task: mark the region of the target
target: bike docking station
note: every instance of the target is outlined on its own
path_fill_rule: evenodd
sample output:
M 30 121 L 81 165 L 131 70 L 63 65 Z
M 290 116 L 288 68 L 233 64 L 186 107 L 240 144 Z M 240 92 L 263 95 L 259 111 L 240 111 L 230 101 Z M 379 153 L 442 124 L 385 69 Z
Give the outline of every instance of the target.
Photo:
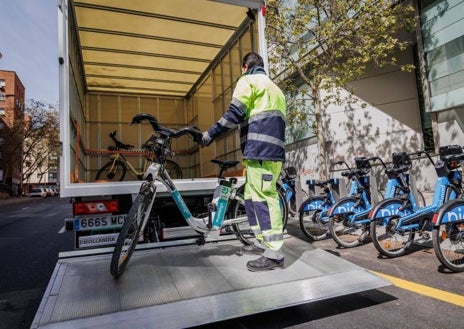
M 61 253 L 58 261 L 32 324 L 31 328 L 186 328 L 294 306 L 385 287 L 391 285 L 389 281 L 375 275 L 365 269 L 285 233 L 283 252 L 285 256 L 285 268 L 262 272 L 249 272 L 245 264 L 259 256 L 241 254 L 241 243 L 232 236 L 222 236 L 213 243 L 208 241 L 202 246 L 198 246 L 193 239 L 138 245 L 129 266 L 121 277 L 114 279 L 109 272 L 112 248 L 82 252 L 78 255 L 71 253 Z

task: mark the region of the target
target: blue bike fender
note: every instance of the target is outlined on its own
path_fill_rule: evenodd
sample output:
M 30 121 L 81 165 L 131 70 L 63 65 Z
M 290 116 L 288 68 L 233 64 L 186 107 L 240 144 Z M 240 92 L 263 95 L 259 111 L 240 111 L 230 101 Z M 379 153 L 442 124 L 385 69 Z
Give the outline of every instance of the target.
M 329 208 L 327 207 L 323 207 L 322 204 L 325 201 L 320 197 L 313 197 L 303 202 L 301 206 L 300 207 L 299 212 L 315 210 Z
M 346 200 L 341 199 L 333 205 L 328 212 L 328 216 L 331 216 L 339 214 L 352 213 L 356 213 L 363 210 L 365 209 L 358 209 L 354 208 L 354 206 L 356 202 L 352 199 Z M 360 208 L 362 207 L 357 207 Z
M 432 223 L 436 226 L 442 224 L 461 222 L 464 222 L 464 200 L 460 199 L 454 199 L 456 200 L 451 200 L 447 202 L 442 206 L 438 210 L 433 217 Z

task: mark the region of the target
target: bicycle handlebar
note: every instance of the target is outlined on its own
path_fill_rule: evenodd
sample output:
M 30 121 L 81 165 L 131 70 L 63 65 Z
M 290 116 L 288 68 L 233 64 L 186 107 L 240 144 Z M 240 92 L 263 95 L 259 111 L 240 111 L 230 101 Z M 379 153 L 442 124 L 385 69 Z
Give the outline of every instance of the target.
M 168 128 L 160 124 L 154 116 L 150 114 L 146 113 L 141 113 L 134 116 L 130 124 L 130 125 L 135 124 L 139 124 L 147 120 L 152 127 L 154 131 L 159 133 L 169 138 L 176 138 L 180 137 L 184 135 L 190 135 L 197 144 L 202 144 L 202 132 L 198 128 L 194 127 L 185 127 L 177 130 L 175 129 Z
M 114 142 L 116 146 L 116 149 L 130 149 L 134 148 L 134 146 L 129 144 L 125 144 L 120 141 L 116 138 L 116 130 L 109 134 L 110 137 Z M 110 148 L 112 148 L 111 145 Z

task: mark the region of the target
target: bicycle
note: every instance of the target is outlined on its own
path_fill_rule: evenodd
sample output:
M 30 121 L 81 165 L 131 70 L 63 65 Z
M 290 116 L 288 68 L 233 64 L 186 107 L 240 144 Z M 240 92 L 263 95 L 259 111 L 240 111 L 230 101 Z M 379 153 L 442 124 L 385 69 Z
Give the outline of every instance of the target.
M 288 205 L 288 211 L 291 216 L 295 216 L 299 214 L 298 209 L 296 188 L 296 184 L 295 180 L 297 176 L 297 172 L 295 168 L 290 166 L 290 167 L 283 168 L 277 185 L 279 189 L 281 189 L 286 201 Z M 306 192 L 301 188 L 301 195 L 303 200 L 309 197 Z
M 338 199 L 338 195 L 334 192 L 334 186 L 338 185 L 339 181 L 336 177 L 325 181 L 313 180 L 307 180 L 308 185 L 317 186 L 321 188 L 321 194 L 316 196 L 311 197 L 305 200 L 300 207 L 299 212 L 299 219 L 300 227 L 305 236 L 309 238 L 312 241 L 319 241 L 327 238 L 330 234 L 328 224 L 327 212 Z
M 206 216 L 197 218 L 193 216 L 166 170 L 164 165 L 171 148 L 171 139 L 186 135 L 190 135 L 196 143 L 201 143 L 202 133 L 194 127 L 185 127 L 178 130 L 170 129 L 163 126 L 150 114 L 142 113 L 136 115 L 132 120 L 131 124 L 138 124 L 148 120 L 154 132 L 145 144 L 156 156 L 148 167 L 138 194 L 135 199 L 129 211 L 115 245 L 110 266 L 110 272 L 116 279 L 123 273 L 140 239 L 145 240 L 145 229 L 149 221 L 156 196 L 156 188 L 155 181 L 162 183 L 170 194 L 180 212 L 188 225 L 201 235 L 197 240 L 198 245 L 204 245 L 207 239 L 217 241 L 222 230 L 233 233 L 245 245 L 252 244 L 253 233 L 250 229 L 244 207 L 244 185 L 237 187 L 237 179 L 233 177 L 228 179 L 223 177 L 223 172 L 239 163 L 238 161 L 228 161 L 212 160 L 212 162 L 219 165 L 220 169 L 217 186 L 214 193 L 212 202 L 208 204 L 208 212 Z M 282 226 L 285 230 L 288 211 L 285 200 L 281 192 L 277 190 L 282 211 Z
M 120 181 L 124 180 L 128 168 L 138 180 L 142 180 L 144 173 L 152 161 L 153 154 L 150 153 L 149 150 L 145 144 L 142 145 L 142 153 L 145 157 L 144 160 L 143 171 L 140 172 L 134 168 L 121 151 L 134 150 L 134 145 L 126 144 L 116 138 L 116 131 L 112 131 L 109 135 L 116 145 L 110 146 L 107 149 L 112 152 L 110 156 L 111 160 L 102 166 L 96 174 L 95 180 L 99 180 L 103 179 L 111 181 Z M 172 160 L 166 159 L 165 166 L 169 173 L 171 178 L 176 179 L 182 179 L 182 170 L 178 164 Z M 173 152 L 168 155 L 172 156 Z
M 424 153 L 435 168 L 437 175 L 432 204 L 428 206 L 418 207 L 413 193 L 409 190 L 404 190 L 405 194 L 401 197 L 386 199 L 377 205 L 369 215 L 371 221 L 371 234 L 374 245 L 381 255 L 391 258 L 402 256 L 406 254 L 414 241 L 416 232 L 423 241 L 429 240 L 430 236 L 429 232 L 433 230 L 431 222 L 435 212 L 448 200 L 456 199 L 462 192 L 462 183 L 461 185 L 462 174 L 453 163 L 462 159 L 462 147 L 455 146 L 448 146 L 440 147 L 439 152 L 440 160 L 435 163 L 427 151 L 417 151 L 418 155 Z M 456 148 L 460 148 L 460 154 L 456 153 Z
M 371 166 L 370 161 L 380 159 L 385 166 L 382 160 L 378 157 L 367 158 L 365 157 L 355 157 L 356 169 L 351 169 L 345 161 L 338 162 L 335 164 L 345 164 L 349 171 L 342 172 L 342 176 L 347 177 L 351 182 L 349 196 L 340 199 L 328 210 L 329 224 L 329 230 L 332 238 L 340 247 L 350 248 L 360 245 L 369 234 L 369 222 L 367 216 L 372 206 L 371 201 L 370 184 L 368 175 L 371 170 Z
M 434 215 L 432 221 L 433 228 L 432 237 L 435 254 L 441 263 L 447 268 L 454 272 L 464 272 L 464 205 L 463 194 L 460 194 L 458 199 L 451 200 L 445 203 Z

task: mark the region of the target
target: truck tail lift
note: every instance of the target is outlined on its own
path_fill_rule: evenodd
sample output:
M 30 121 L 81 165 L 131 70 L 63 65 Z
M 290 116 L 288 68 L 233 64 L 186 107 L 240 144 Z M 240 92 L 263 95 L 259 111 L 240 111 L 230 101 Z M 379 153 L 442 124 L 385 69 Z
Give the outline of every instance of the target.
M 208 243 L 201 247 L 195 245 L 195 240 L 183 240 L 176 245 L 171 242 L 163 242 L 150 245 L 139 245 L 128 268 L 122 277 L 116 280 L 109 274 L 112 247 L 100 251 L 103 253 L 79 257 L 83 251 L 61 254 L 34 320 L 31 328 L 186 328 L 327 299 L 388 286 L 390 282 L 373 274 L 362 268 L 322 250 L 315 248 L 303 241 L 287 235 L 284 243 L 285 269 L 259 273 L 246 270 L 246 262 L 257 257 L 240 254 L 241 244 L 235 240 L 226 240 L 216 243 Z

